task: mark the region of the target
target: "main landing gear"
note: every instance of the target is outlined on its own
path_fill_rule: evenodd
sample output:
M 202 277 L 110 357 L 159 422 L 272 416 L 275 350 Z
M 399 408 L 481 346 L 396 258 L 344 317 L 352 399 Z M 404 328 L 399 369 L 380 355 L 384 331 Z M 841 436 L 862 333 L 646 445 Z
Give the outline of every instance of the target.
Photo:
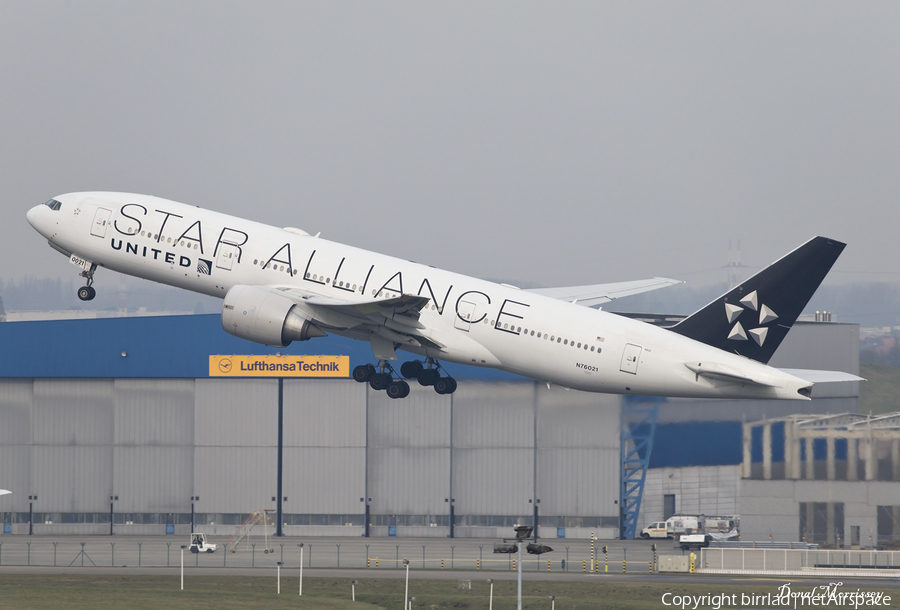
M 83 301 L 91 301 L 96 295 L 96 290 L 92 287 L 93 279 L 93 275 L 96 268 L 95 263 L 88 269 L 82 271 L 80 275 L 86 278 L 86 286 L 80 287 L 77 292 L 78 298 Z
M 405 362 L 401 366 L 401 375 L 407 379 L 415 378 L 421 386 L 433 386 L 435 390 L 438 394 L 452 394 L 457 388 L 457 381 L 451 377 L 440 375 L 440 366 L 438 362 L 432 358 L 427 358 L 425 363 L 417 360 Z
M 368 382 L 371 388 L 378 391 L 384 390 L 390 398 L 395 399 L 403 398 L 409 395 L 410 389 L 409 384 L 402 380 L 395 380 L 393 374 L 394 372 L 391 366 L 384 360 L 379 360 L 378 369 L 372 364 L 361 365 L 354 368 L 352 375 L 357 382 L 363 383 Z
M 390 398 L 395 399 L 407 397 L 410 391 L 409 383 L 401 379 L 394 380 L 394 372 L 391 366 L 386 361 L 380 360 L 377 367 L 371 364 L 361 365 L 354 368 L 352 377 L 358 382 L 363 383 L 368 382 L 371 388 L 375 390 L 384 390 Z M 438 394 L 452 394 L 457 388 L 457 381 L 450 376 L 440 376 L 440 365 L 433 358 L 428 358 L 424 364 L 420 361 L 409 361 L 402 364 L 400 368 L 401 375 L 408 379 L 416 379 L 421 386 L 433 386 Z

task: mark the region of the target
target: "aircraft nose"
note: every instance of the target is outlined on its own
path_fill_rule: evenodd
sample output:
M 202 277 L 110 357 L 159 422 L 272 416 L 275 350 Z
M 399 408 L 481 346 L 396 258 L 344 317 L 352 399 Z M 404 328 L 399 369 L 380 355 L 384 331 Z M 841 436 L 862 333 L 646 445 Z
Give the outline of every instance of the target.
M 40 207 L 43 206 L 39 205 L 35 206 L 28 210 L 26 217 L 29 223 L 33 228 L 37 229 L 37 219 Z

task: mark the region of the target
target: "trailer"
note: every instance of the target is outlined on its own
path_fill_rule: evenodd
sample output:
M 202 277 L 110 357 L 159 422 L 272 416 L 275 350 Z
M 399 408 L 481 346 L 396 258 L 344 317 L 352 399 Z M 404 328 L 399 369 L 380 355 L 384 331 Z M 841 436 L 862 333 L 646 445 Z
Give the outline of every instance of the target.
M 679 548 L 683 550 L 698 550 L 702 548 L 708 547 L 711 537 L 707 534 L 682 534 L 676 538 L 675 544 L 675 548 Z

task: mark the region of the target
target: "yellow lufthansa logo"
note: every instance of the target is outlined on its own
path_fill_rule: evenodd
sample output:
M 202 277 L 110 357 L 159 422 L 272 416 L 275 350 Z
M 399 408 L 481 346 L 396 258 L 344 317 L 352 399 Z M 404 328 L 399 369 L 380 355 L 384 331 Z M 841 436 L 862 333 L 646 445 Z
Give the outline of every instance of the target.
M 262 356 L 240 355 L 210 355 L 209 360 L 209 377 L 308 377 L 312 378 L 327 377 L 350 377 L 349 356 Z

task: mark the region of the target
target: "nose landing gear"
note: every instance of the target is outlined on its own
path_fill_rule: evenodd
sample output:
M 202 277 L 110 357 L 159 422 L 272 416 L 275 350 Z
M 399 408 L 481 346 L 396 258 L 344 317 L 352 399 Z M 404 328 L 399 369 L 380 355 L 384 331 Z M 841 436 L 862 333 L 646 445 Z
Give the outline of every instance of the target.
M 96 290 L 92 287 L 94 271 L 96 270 L 96 264 L 92 264 L 89 269 L 83 270 L 80 275 L 81 276 L 86 278 L 86 285 L 78 289 L 77 294 L 78 298 L 83 301 L 91 301 L 96 295 Z

